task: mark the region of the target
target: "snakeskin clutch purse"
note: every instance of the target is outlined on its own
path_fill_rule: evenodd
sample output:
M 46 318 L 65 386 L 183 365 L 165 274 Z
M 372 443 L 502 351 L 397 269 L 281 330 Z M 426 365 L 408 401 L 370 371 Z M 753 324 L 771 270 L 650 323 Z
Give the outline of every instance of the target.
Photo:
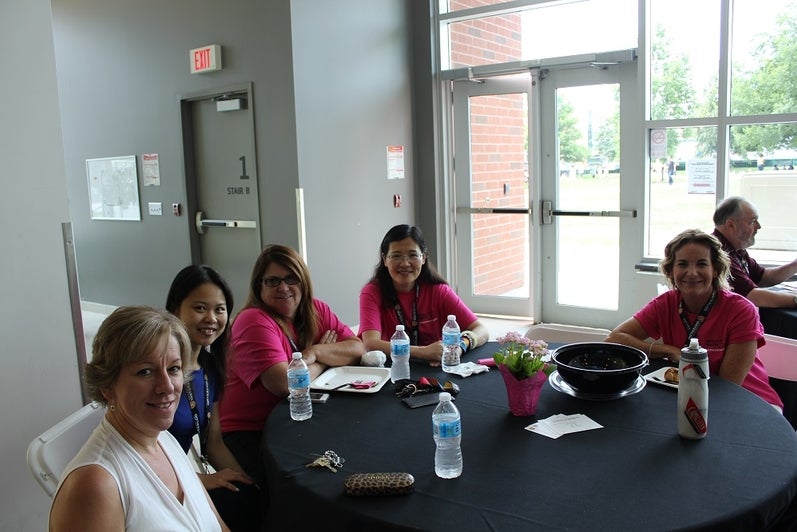
M 390 472 L 384 472 L 382 473 L 364 473 L 352 474 L 346 477 L 344 481 L 344 490 L 347 495 L 360 497 L 362 496 L 404 495 L 412 493 L 414 486 L 414 478 L 410 473 Z

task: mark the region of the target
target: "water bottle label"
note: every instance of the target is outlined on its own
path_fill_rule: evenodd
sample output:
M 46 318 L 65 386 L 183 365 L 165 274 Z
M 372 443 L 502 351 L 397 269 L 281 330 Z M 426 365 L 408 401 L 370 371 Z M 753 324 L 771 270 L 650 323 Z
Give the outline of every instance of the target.
M 461 422 L 458 418 L 457 420 L 446 422 L 441 422 L 439 425 L 439 438 L 450 438 L 457 437 L 461 435 Z
M 309 372 L 298 372 L 290 375 L 288 381 L 289 388 L 305 388 L 310 386 L 310 379 Z
M 395 356 L 408 356 L 410 353 L 410 345 L 407 343 L 394 343 L 391 348 L 392 352 L 391 354 Z
M 459 346 L 460 340 L 460 334 L 456 332 L 445 332 L 443 335 L 443 345 L 454 345 Z
M 705 434 L 707 431 L 707 423 L 702 413 L 693 399 L 690 397 L 687 402 L 684 412 L 687 419 L 697 434 Z
M 691 371 L 694 375 L 693 378 L 703 379 L 707 379 L 709 377 L 705 373 L 702 368 L 699 364 L 690 364 L 683 365 L 682 373 L 685 378 L 687 377 L 687 371 Z

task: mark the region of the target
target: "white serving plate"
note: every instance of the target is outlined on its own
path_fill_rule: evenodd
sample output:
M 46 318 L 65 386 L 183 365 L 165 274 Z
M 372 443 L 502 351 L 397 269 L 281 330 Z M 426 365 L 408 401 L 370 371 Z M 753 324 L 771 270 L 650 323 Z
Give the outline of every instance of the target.
M 367 389 L 356 389 L 352 387 L 343 387 L 334 391 L 357 393 L 377 393 L 389 379 L 390 375 L 390 369 L 382 367 L 352 366 L 343 366 L 330 368 L 316 378 L 310 385 L 311 389 L 326 391 L 331 391 L 341 385 L 359 380 L 364 381 L 376 381 L 377 384 Z
M 655 384 L 664 386 L 669 387 L 674 389 L 678 389 L 678 384 L 665 381 L 664 374 L 669 367 L 662 367 L 655 371 L 649 373 L 645 375 L 645 379 L 650 382 Z

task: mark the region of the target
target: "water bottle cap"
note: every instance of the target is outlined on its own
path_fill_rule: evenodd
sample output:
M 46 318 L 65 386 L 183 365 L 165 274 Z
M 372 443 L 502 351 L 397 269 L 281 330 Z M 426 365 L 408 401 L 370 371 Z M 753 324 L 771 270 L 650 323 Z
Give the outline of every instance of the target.
M 302 357 L 302 353 L 300 352 L 293 352 L 292 355 L 292 359 L 294 360 L 303 358 Z
M 441 392 L 439 395 L 439 401 L 443 402 L 444 401 L 450 401 L 451 399 L 451 394 L 448 392 Z
M 405 326 L 400 324 L 398 325 L 396 325 L 396 331 L 403 331 L 405 330 Z
M 696 351 L 700 349 L 698 338 L 691 338 L 690 340 L 689 349 L 692 351 Z
M 447 318 L 449 321 L 454 320 L 454 321 L 456 320 L 456 316 L 453 314 L 451 314 L 447 316 Z

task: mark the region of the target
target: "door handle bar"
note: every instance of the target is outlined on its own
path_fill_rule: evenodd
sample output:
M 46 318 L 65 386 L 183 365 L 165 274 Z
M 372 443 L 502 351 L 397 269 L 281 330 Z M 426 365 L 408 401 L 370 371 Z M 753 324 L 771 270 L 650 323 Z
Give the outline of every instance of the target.
M 195 218 L 196 229 L 199 235 L 205 234 L 205 227 L 218 227 L 241 228 L 256 228 L 257 226 L 256 221 L 246 220 L 227 220 L 205 219 L 203 211 L 198 211 Z
M 477 214 L 525 214 L 530 215 L 533 213 L 532 208 L 481 208 L 461 207 L 456 208 L 456 213 Z
M 553 216 L 584 216 L 607 217 L 637 218 L 637 210 L 601 211 L 571 211 L 557 210 L 552 208 L 552 201 L 545 200 L 541 202 L 542 206 L 541 211 L 541 223 L 544 225 L 551 224 Z

